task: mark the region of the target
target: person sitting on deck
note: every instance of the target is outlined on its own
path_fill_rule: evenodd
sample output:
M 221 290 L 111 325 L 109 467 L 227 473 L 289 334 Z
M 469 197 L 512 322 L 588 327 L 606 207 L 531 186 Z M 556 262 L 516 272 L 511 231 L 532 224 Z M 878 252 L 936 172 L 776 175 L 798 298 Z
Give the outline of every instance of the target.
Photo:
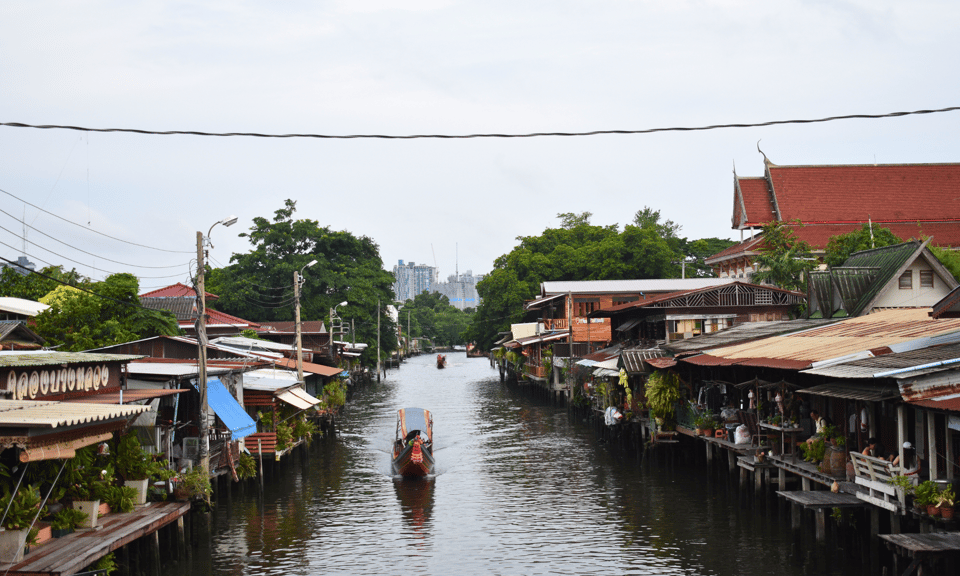
M 823 430 L 829 423 L 826 418 L 820 416 L 820 414 L 815 410 L 810 411 L 810 417 L 816 427 L 814 435 L 807 439 L 807 444 L 811 445 L 823 436 Z
M 887 452 L 885 447 L 875 436 L 868 439 L 866 448 L 862 452 L 863 455 L 871 456 L 876 458 L 888 460 L 890 456 Z
M 910 442 L 904 442 L 903 447 L 903 465 L 901 474 L 905 476 L 910 476 L 919 475 L 922 465 L 922 461 Z M 901 465 L 901 458 L 898 454 L 891 463 L 895 466 Z

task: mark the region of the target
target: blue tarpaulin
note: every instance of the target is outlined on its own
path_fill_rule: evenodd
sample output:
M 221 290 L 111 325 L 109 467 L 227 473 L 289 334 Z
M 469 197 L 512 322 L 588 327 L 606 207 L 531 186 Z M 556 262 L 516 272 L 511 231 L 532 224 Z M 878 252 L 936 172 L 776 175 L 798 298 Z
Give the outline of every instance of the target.
M 209 406 L 231 431 L 231 440 L 236 441 L 256 432 L 256 422 L 247 414 L 245 410 L 218 379 L 209 379 L 207 385 L 207 398 Z

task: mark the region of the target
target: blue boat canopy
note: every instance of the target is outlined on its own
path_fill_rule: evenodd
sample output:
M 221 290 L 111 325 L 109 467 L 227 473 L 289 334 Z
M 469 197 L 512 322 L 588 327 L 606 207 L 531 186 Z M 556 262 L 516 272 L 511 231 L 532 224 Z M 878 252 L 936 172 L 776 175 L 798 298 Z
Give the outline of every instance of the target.
M 226 425 L 231 433 L 231 441 L 239 440 L 256 432 L 256 423 L 230 393 L 219 379 L 208 379 L 207 384 L 207 398 L 209 406 Z

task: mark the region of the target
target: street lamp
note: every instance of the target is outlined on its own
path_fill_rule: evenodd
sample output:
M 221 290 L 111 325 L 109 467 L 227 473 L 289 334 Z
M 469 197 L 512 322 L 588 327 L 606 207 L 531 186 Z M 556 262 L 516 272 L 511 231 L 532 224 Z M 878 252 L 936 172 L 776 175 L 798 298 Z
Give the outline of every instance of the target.
M 197 231 L 197 259 L 198 267 L 196 287 L 198 301 L 196 326 L 198 343 L 198 387 L 200 394 L 199 458 L 201 466 L 209 476 L 210 469 L 209 462 L 208 415 L 206 348 L 207 344 L 206 329 L 205 288 L 205 244 L 213 247 L 209 239 L 213 228 L 218 224 L 228 227 L 239 221 L 236 216 L 232 215 L 222 220 L 214 223 L 208 230 L 208 234 L 204 237 L 201 231 Z
M 302 267 L 299 272 L 294 271 L 295 308 L 297 357 L 297 365 L 298 379 L 303 383 L 304 377 L 302 361 L 301 319 L 300 316 L 300 289 L 303 282 L 303 270 L 316 264 L 319 262 L 315 259 Z
M 334 339 L 333 341 L 334 331 L 334 318 L 340 319 L 336 314 L 336 308 L 340 306 L 344 306 L 348 304 L 346 300 L 339 303 L 333 307 L 330 311 L 330 326 L 328 330 L 329 335 L 329 339 L 330 357 L 332 362 L 334 356 L 333 349 Z

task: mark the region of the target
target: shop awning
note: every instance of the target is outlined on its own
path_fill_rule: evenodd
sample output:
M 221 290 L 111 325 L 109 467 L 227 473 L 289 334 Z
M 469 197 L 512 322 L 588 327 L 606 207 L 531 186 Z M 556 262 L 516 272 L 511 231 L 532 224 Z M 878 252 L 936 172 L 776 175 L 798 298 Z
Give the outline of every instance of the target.
M 278 399 L 302 410 L 308 409 L 320 403 L 320 400 L 307 393 L 302 388 L 295 388 L 283 392 L 277 396 Z
M 256 423 L 223 385 L 220 380 L 213 379 L 207 381 L 207 399 L 210 407 L 229 429 L 231 433 L 231 440 L 236 441 L 256 432 Z

